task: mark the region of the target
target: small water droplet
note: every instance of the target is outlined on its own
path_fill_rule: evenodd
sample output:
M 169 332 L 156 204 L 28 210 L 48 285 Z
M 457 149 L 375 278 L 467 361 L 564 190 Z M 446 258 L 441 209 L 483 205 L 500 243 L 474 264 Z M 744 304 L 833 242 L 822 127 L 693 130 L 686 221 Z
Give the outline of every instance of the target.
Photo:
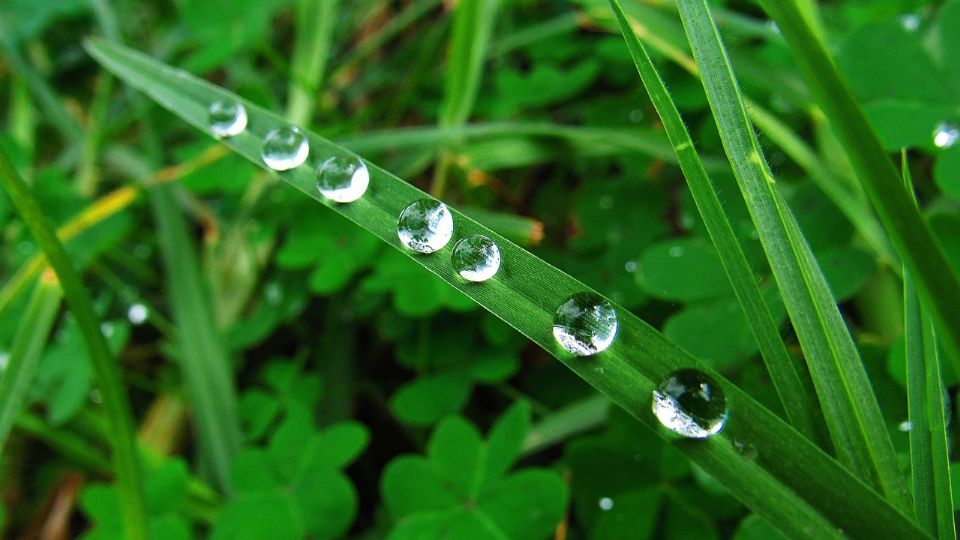
M 675 258 L 683 256 L 685 252 L 685 248 L 681 246 L 674 246 L 668 249 L 668 255 Z
M 637 269 L 637 263 L 634 261 L 630 261 L 626 262 L 625 267 L 626 272 L 631 273 L 635 272 Z
M 414 202 L 405 207 L 399 217 L 397 228 L 398 235 L 403 245 L 417 252 L 427 254 L 432 253 L 444 247 L 452 239 L 453 229 L 453 220 L 450 212 L 446 205 L 433 199 L 425 198 Z
M 908 420 L 906 420 L 901 422 L 898 426 L 899 431 L 904 432 L 908 432 L 911 430 L 912 426 L 911 422 Z
M 93 388 L 90 393 L 90 400 L 97 404 L 102 404 L 103 402 L 102 394 L 99 389 Z
M 948 148 L 954 145 L 960 137 L 960 129 L 955 124 L 949 123 L 939 123 L 933 133 L 933 144 L 939 148 Z
M 145 305 L 139 303 L 129 306 L 127 314 L 128 320 L 135 325 L 139 325 L 143 323 L 147 320 L 149 314 L 148 309 Z
M 248 120 L 247 113 L 244 106 L 237 102 L 224 100 L 213 102 L 208 109 L 208 116 L 211 130 L 216 137 L 231 137 L 239 134 L 246 128 Z
M 645 116 L 643 109 L 632 109 L 629 114 L 629 118 L 630 122 L 635 123 L 640 123 L 644 120 Z
M 103 336 L 108 338 L 113 336 L 114 330 L 114 325 L 110 322 L 105 322 L 100 324 L 100 329 Z
M 703 372 L 693 369 L 680 369 L 668 375 L 658 388 L 653 391 L 653 412 L 661 423 L 670 430 L 687 438 L 707 438 L 721 431 L 727 418 L 727 413 L 725 397 L 719 385 Z
M 0 372 L 5 371 L 8 366 L 10 358 L 10 354 L 5 351 L 0 353 Z
M 365 192 L 369 184 L 369 172 L 365 163 L 356 157 L 348 156 L 333 156 L 324 161 L 317 169 L 317 188 L 324 197 L 339 203 L 348 203 L 358 200 Z
M 741 455 L 750 460 L 755 460 L 758 456 L 758 451 L 755 445 L 751 444 L 752 443 L 742 441 L 738 439 L 734 439 L 734 447 L 737 452 Z
M 557 308 L 553 323 L 553 335 L 562 348 L 577 356 L 589 356 L 607 349 L 613 342 L 618 329 L 617 315 L 612 305 L 600 296 L 591 292 L 581 292 L 572 295 Z
M 262 158 L 266 165 L 277 171 L 284 171 L 295 168 L 305 162 L 309 154 L 309 145 L 306 137 L 298 127 L 291 127 L 275 128 L 268 133 L 264 141 L 261 152 Z
M 272 281 L 265 286 L 265 290 L 264 292 L 267 303 L 271 305 L 279 305 L 282 300 L 283 296 L 282 288 L 279 283 Z
M 919 29 L 921 21 L 920 15 L 914 14 L 905 14 L 900 17 L 900 21 L 904 29 L 910 32 L 913 32 Z
M 614 505 L 614 501 L 609 497 L 603 497 L 599 499 L 598 504 L 599 508 L 603 511 L 608 511 L 612 509 Z
M 495 243 L 487 237 L 482 235 L 473 235 L 462 239 L 454 245 L 452 257 L 452 265 L 462 278 L 474 282 L 483 282 L 493 277 L 499 269 L 501 261 L 501 257 L 499 249 Z

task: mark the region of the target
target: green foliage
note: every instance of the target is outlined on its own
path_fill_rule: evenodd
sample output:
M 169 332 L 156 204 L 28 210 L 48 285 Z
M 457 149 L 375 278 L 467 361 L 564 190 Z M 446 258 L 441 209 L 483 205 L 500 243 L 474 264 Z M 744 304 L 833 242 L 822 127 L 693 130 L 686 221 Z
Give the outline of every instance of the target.
M 524 468 L 507 474 L 519 456 L 522 443 L 529 430 L 530 406 L 519 401 L 495 423 L 485 441 L 471 423 L 459 417 L 449 417 L 438 424 L 427 446 L 426 456 L 401 456 L 394 460 L 383 473 L 382 489 L 386 507 L 396 522 L 388 538 L 397 540 L 422 537 L 479 539 L 486 538 L 545 538 L 550 536 L 563 515 L 568 495 L 566 486 L 558 473 L 544 469 Z

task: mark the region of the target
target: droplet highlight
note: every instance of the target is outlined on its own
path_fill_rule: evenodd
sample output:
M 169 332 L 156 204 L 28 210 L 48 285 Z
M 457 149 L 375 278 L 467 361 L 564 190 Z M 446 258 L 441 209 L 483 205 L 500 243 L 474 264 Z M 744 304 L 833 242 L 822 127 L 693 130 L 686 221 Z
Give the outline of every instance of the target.
M 404 208 L 399 217 L 397 228 L 398 237 L 403 245 L 410 249 L 420 253 L 427 254 L 432 253 L 444 247 L 452 239 L 453 229 L 453 220 L 450 212 L 446 205 L 433 199 L 421 199 L 410 204 Z
M 127 317 L 131 324 L 136 325 L 143 324 L 147 319 L 149 315 L 148 308 L 143 304 L 138 303 L 130 306 L 127 312 Z
M 499 269 L 501 262 L 501 256 L 498 246 L 488 237 L 479 234 L 464 238 L 457 242 L 453 248 L 452 261 L 453 266 L 460 276 L 469 281 L 476 282 L 483 282 L 493 277 Z
M 558 307 L 554 318 L 553 335 L 562 348 L 577 356 L 588 356 L 596 354 L 608 348 L 614 341 L 618 328 L 617 314 L 610 302 L 593 292 L 581 292 L 572 295 Z
M 243 131 L 247 126 L 248 118 L 245 107 L 240 103 L 233 101 L 222 100 L 213 102 L 208 109 L 208 118 L 211 130 L 214 135 L 219 138 L 230 137 L 237 135 Z
M 960 138 L 960 129 L 957 125 L 949 123 L 940 123 L 935 129 L 933 133 L 933 144 L 939 148 L 951 148 Z
M 369 184 L 369 171 L 365 163 L 356 157 L 348 156 L 333 156 L 321 163 L 317 169 L 317 188 L 324 197 L 339 203 L 349 203 L 357 200 L 363 196 Z
M 284 127 L 271 130 L 267 135 L 264 141 L 261 153 L 262 159 L 267 166 L 277 171 L 284 171 L 292 169 L 304 163 L 309 155 L 309 145 L 306 137 L 298 127 Z
M 720 432 L 723 428 L 727 418 L 727 410 L 725 396 L 719 385 L 705 373 L 694 369 L 681 369 L 669 374 L 653 393 L 652 409 L 660 423 L 672 431 L 685 437 L 698 439 L 707 438 Z

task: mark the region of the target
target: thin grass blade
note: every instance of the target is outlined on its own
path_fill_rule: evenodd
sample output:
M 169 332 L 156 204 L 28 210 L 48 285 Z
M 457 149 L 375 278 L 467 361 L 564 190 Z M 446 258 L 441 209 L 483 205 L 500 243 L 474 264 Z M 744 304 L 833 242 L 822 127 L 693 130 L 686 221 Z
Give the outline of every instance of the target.
M 891 533 L 903 538 L 922 538 L 923 534 L 912 521 L 793 428 L 706 365 L 697 360 L 624 308 L 618 309 L 619 329 L 614 345 L 594 358 L 586 359 L 571 356 L 555 341 L 552 331 L 555 308 L 576 292 L 591 291 L 588 287 L 451 207 L 456 230 L 450 244 L 431 256 L 416 256 L 402 246 L 396 234 L 397 216 L 408 203 L 427 197 L 424 192 L 369 162 L 370 186 L 363 198 L 344 206 L 328 201 L 316 190 L 314 168 L 306 165 L 276 175 L 281 180 L 352 221 L 430 271 L 529 338 L 602 393 L 658 433 L 731 490 L 744 503 L 794 535 L 837 539 L 838 528 L 878 535 Z M 236 99 L 248 109 L 249 129 L 223 142 L 235 152 L 266 169 L 259 155 L 263 139 L 269 130 L 286 124 L 282 119 L 226 91 L 131 50 L 104 42 L 89 42 L 88 49 L 105 67 L 208 135 L 207 106 L 216 99 Z M 664 432 L 651 411 L 651 393 L 666 375 L 679 368 L 694 368 L 709 374 L 723 386 L 729 409 L 729 418 L 723 432 L 706 441 L 678 440 Z M 466 283 L 451 270 L 449 258 L 453 243 L 470 234 L 485 234 L 499 246 L 503 263 L 496 277 L 482 284 Z M 349 151 L 307 131 L 312 161 L 333 154 L 350 155 Z M 758 447 L 758 456 L 747 456 L 737 450 L 734 440 Z M 833 488 L 839 482 L 846 487 L 842 493 Z
M 85 341 L 102 398 L 108 424 L 114 470 L 120 497 L 121 514 L 127 537 L 134 540 L 147 538 L 147 529 L 143 490 L 132 424 L 131 410 L 123 387 L 121 374 L 103 336 L 88 292 L 40 207 L 2 149 L 0 149 L 0 183 L 8 193 L 14 206 L 42 249 L 61 284 L 64 296 L 77 322 Z
M 817 415 L 818 408 L 812 396 L 808 396 L 800 371 L 788 351 L 779 332 L 779 327 L 764 299 L 746 257 L 707 174 L 676 106 L 645 48 L 633 30 L 618 0 L 610 0 L 611 4 L 635 64 L 677 155 L 678 160 L 696 204 L 757 342 L 768 371 L 789 420 L 797 430 L 814 440 L 819 436 L 821 419 Z
M 940 338 L 955 371 L 960 374 L 960 278 L 952 269 L 943 251 L 910 196 L 859 105 L 844 82 L 818 35 L 803 15 L 803 8 L 794 0 L 761 0 L 761 5 L 777 23 L 791 48 L 815 99 L 823 110 L 846 153 L 854 170 L 890 237 L 891 242 L 914 280 L 923 302 L 936 321 Z
M 9 363 L 0 376 L 0 455 L 11 429 L 22 409 L 31 383 L 37 371 L 43 350 L 55 321 L 61 302 L 61 289 L 54 273 L 50 272 L 39 281 L 23 315 L 10 350 Z
M 330 54 L 330 45 L 335 25 L 335 18 L 338 13 L 339 0 L 297 0 L 295 9 L 296 25 L 296 35 L 291 66 L 291 80 L 289 90 L 287 117 L 291 122 L 308 126 L 314 111 L 316 100 Z
M 896 506 L 907 513 L 911 510 L 909 493 L 902 477 L 885 423 L 857 349 L 825 279 L 793 215 L 776 188 L 774 178 L 763 156 L 724 46 L 705 0 L 679 0 L 678 7 L 695 57 L 701 69 L 701 78 L 727 154 L 745 199 L 803 350 L 835 449 L 841 461 L 876 488 Z

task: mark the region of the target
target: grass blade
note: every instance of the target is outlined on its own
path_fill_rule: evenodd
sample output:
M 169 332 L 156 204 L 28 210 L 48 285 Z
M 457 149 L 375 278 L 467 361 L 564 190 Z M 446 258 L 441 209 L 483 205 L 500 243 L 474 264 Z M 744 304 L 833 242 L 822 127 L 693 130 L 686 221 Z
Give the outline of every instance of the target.
M 411 260 L 442 279 L 529 338 L 640 421 L 661 433 L 669 442 L 729 488 L 740 500 L 793 535 L 838 538 L 837 528 L 877 535 L 894 535 L 900 538 L 923 538 L 923 534 L 912 521 L 793 428 L 706 365 L 698 361 L 626 309 L 619 308 L 619 335 L 610 349 L 587 361 L 566 354 L 552 336 L 552 322 L 556 307 L 574 292 L 591 291 L 587 286 L 452 208 L 456 228 L 451 244 L 432 256 L 415 256 L 404 250 Z M 89 52 L 108 69 L 200 130 L 210 135 L 206 111 L 212 100 L 231 99 L 244 103 L 250 119 L 247 130 L 223 142 L 234 151 L 266 169 L 259 155 L 263 138 L 270 129 L 285 125 L 283 119 L 224 90 L 119 45 L 98 41 L 88 43 Z M 706 441 L 680 440 L 663 433 L 651 411 L 651 392 L 667 374 L 682 367 L 700 369 L 722 383 L 730 411 L 725 431 Z M 314 169 L 306 165 L 275 176 L 357 224 L 395 249 L 403 250 L 396 234 L 397 215 L 409 202 L 426 197 L 424 192 L 369 162 L 370 188 L 362 198 L 346 206 L 329 202 L 316 190 Z M 503 263 L 497 277 L 480 285 L 463 282 L 450 270 L 449 257 L 454 241 L 477 232 L 488 236 L 499 245 Z M 308 131 L 311 160 L 350 152 Z M 734 439 L 758 447 L 758 456 L 746 456 L 736 450 Z M 846 486 L 843 493 L 833 489 L 838 482 Z
M 12 427 L 23 406 L 27 392 L 35 374 L 61 302 L 60 286 L 53 272 L 47 274 L 39 281 L 24 313 L 11 348 L 9 364 L 6 369 L 0 376 L 0 455 Z
M 289 91 L 287 116 L 290 121 L 297 124 L 308 125 L 314 112 L 315 99 L 320 87 L 330 53 L 330 44 L 336 16 L 338 12 L 338 0 L 315 1 L 311 0 L 299 0 L 296 4 L 296 36 L 291 67 L 291 81 Z
M 800 432 L 815 440 L 818 431 L 817 406 L 806 390 L 800 374 L 779 333 L 779 325 L 772 315 L 763 297 L 746 257 L 694 147 L 693 142 L 665 85 L 641 42 L 632 29 L 618 0 L 610 1 L 635 64 L 677 155 L 682 170 L 698 208 L 757 342 L 768 371 L 789 420 Z
M 83 283 L 36 201 L 2 149 L 0 149 L 0 182 L 9 194 L 14 206 L 42 249 L 61 283 L 64 296 L 77 322 L 85 341 L 94 370 L 108 421 L 113 463 L 120 496 L 122 518 L 128 538 L 138 540 L 147 537 L 145 508 L 129 404 L 125 395 L 120 372 L 108 348 L 93 310 L 91 299 Z
M 811 27 L 796 0 L 761 1 L 762 6 L 778 24 L 792 51 L 815 99 L 823 110 L 846 153 L 857 176 L 890 236 L 893 246 L 912 275 L 922 299 L 934 318 L 943 344 L 956 372 L 960 374 L 960 281 L 910 196 L 859 105 L 848 89 L 818 35 Z
M 904 511 L 910 511 L 910 501 L 883 418 L 857 349 L 825 279 L 791 212 L 777 190 L 750 121 L 728 57 L 705 0 L 679 0 L 678 7 L 695 57 L 701 69 L 701 78 L 726 151 L 754 222 L 805 355 L 831 437 L 840 460 L 881 492 L 896 506 Z
M 209 293 L 204 284 L 198 260 L 188 235 L 185 220 L 173 199 L 170 185 L 160 185 L 150 189 L 150 200 L 159 233 L 159 240 L 168 282 L 168 290 L 177 332 L 176 341 L 182 373 L 186 383 L 200 445 L 201 458 L 212 471 L 219 486 L 229 490 L 230 484 L 229 472 L 232 458 L 241 445 L 240 427 L 233 373 L 228 353 L 216 326 Z
M 936 334 L 932 320 L 922 307 L 912 276 L 904 269 L 904 289 L 907 390 L 910 430 L 910 448 L 913 497 L 919 523 L 933 535 L 943 540 L 956 538 L 945 409 L 946 397 L 941 373 Z M 913 192 L 912 181 L 905 151 L 902 155 L 904 180 L 909 193 Z

